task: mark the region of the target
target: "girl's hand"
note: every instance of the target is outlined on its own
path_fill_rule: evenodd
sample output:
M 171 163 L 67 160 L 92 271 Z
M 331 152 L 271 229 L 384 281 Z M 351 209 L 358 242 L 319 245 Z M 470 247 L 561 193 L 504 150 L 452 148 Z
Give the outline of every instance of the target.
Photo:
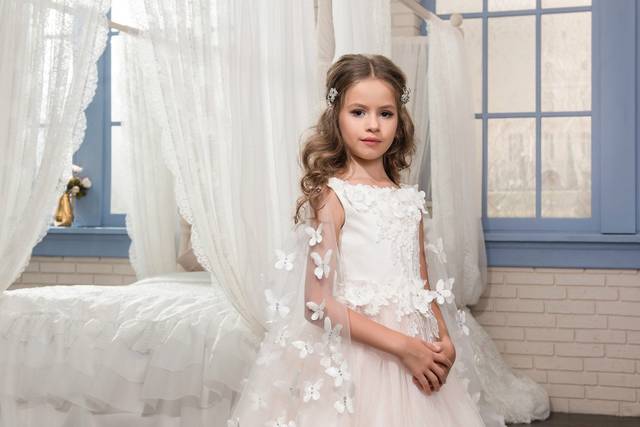
M 435 342 L 440 345 L 442 349 L 442 353 L 448 358 L 452 366 L 455 361 L 456 357 L 456 351 L 454 346 L 449 336 L 445 336 L 441 341 Z M 445 367 L 445 374 L 444 381 L 442 384 L 446 383 L 446 379 L 448 376 L 450 371 L 450 367 Z
M 429 396 L 433 390 L 438 392 L 446 377 L 446 370 L 451 369 L 452 363 L 443 352 L 443 346 L 439 343 L 431 343 L 416 337 L 407 336 L 403 346 L 398 357 L 414 377 L 414 383 L 424 392 Z

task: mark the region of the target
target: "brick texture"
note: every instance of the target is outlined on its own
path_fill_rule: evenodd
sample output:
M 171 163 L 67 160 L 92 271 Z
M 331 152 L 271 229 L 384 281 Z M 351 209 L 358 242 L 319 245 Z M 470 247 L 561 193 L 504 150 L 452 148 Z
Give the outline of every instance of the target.
M 506 362 L 516 371 L 527 375 L 547 389 L 550 397 L 552 411 L 560 412 L 601 414 L 623 416 L 640 416 L 640 270 L 575 269 L 557 268 L 494 268 L 488 270 L 488 284 L 478 303 L 472 307 L 473 315 L 495 341 Z

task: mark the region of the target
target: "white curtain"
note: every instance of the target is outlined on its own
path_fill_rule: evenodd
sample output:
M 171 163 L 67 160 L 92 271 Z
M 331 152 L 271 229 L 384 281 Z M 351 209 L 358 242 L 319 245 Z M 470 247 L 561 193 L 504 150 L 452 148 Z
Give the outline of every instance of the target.
M 439 20 L 427 21 L 429 45 L 428 62 L 429 66 L 428 79 L 429 124 L 431 183 L 433 194 L 433 219 L 426 224 L 427 241 L 436 244 L 441 241 L 447 257 L 448 274 L 456 279 L 453 290 L 458 308 L 463 311 L 470 331 L 470 354 L 467 362 L 473 364 L 483 392 L 482 397 L 512 424 L 547 418 L 550 410 L 549 399 L 543 387 L 524 375 L 513 372 L 503 359 L 489 336 L 473 317 L 467 306 L 475 305 L 486 288 L 487 264 L 481 218 L 482 176 L 481 145 L 479 137 L 475 132 L 475 120 L 472 103 L 469 69 L 462 33 L 447 22 Z
M 126 180 L 136 184 L 129 187 L 126 199 L 127 206 L 126 227 L 132 242 L 129 251 L 129 258 L 139 280 L 177 271 L 177 250 L 181 231 L 174 190 L 173 176 L 166 165 L 162 153 L 163 124 L 159 122 L 158 105 L 163 100 L 155 98 L 156 91 L 147 90 L 145 71 L 141 59 L 150 55 L 151 47 L 147 39 L 139 37 L 131 37 L 124 35 L 121 63 L 125 65 L 121 76 L 116 76 L 123 82 L 121 86 L 124 111 L 121 112 L 124 144 Z
M 33 247 L 45 236 L 59 197 L 71 172 L 72 156 L 82 142 L 86 126 L 84 111 L 94 95 L 97 83 L 96 62 L 104 49 L 107 35 L 106 14 L 111 0 L 5 0 L 0 3 L 0 153 L 0 192 L 3 207 L 0 212 L 0 291 L 7 289 L 22 272 L 28 263 Z
M 364 53 L 381 54 L 391 58 L 392 45 L 391 36 L 391 23 L 390 0 L 351 0 L 347 1 L 337 0 L 323 0 L 332 2 L 333 31 L 335 36 L 334 61 L 344 54 L 349 53 Z
M 213 286 L 220 286 L 235 309 L 221 325 L 218 337 L 210 351 L 216 372 L 208 374 L 208 385 L 214 389 L 218 383 L 239 392 L 265 330 L 263 293 L 258 288 L 261 284 L 257 272 L 265 270 L 264 262 L 274 258 L 273 249 L 281 246 L 291 227 L 299 177 L 298 157 L 301 134 L 314 123 L 322 98 L 317 73 L 317 52 L 312 1 L 282 0 L 267 2 L 194 0 L 187 2 L 150 0 L 130 3 L 131 25 L 143 31 L 137 36 L 126 36 L 128 56 L 139 65 L 129 68 L 138 82 L 130 85 L 128 97 L 140 121 L 148 114 L 152 116 L 147 135 L 132 135 L 131 145 L 143 145 L 143 136 L 152 140 L 172 174 L 178 210 L 192 226 L 192 244 L 199 261 L 211 273 Z M 132 233 L 137 249 L 145 233 L 155 233 L 137 224 Z M 133 215 L 143 219 L 143 208 L 138 204 Z M 145 259 L 154 252 L 137 252 L 137 257 Z

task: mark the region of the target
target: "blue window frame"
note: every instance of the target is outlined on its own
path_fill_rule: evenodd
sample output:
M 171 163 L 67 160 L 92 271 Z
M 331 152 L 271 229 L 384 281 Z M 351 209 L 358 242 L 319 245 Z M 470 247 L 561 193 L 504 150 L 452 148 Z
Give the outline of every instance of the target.
M 33 254 L 41 256 L 84 256 L 127 257 L 130 241 L 125 228 L 125 215 L 120 213 L 112 213 L 111 203 L 112 181 L 111 171 L 112 131 L 122 124 L 117 121 L 112 121 L 111 96 L 111 51 L 112 41 L 121 35 L 116 31 L 110 31 L 107 45 L 97 64 L 98 70 L 98 84 L 94 98 L 86 110 L 87 128 L 83 143 L 74 156 L 74 163 L 83 167 L 82 176 L 88 176 L 92 182 L 92 187 L 84 198 L 75 201 L 74 222 L 72 227 L 51 227 L 45 239 L 34 248 Z
M 489 11 L 489 0 L 480 0 L 481 10 L 462 14 L 464 18 L 479 18 L 482 23 L 482 111 L 475 115 L 482 124 L 483 165 L 483 223 L 489 266 L 608 268 L 640 268 L 640 132 L 638 128 L 640 116 L 640 6 L 636 0 L 621 0 L 614 2 L 593 0 L 591 6 L 566 7 L 542 9 L 542 0 L 532 1 L 536 8 L 513 11 Z M 592 94 L 591 111 L 560 112 L 541 112 L 540 92 L 541 16 L 549 13 L 588 12 L 591 12 L 591 35 L 592 57 L 591 83 Z M 591 213 L 585 218 L 554 218 L 541 216 L 541 156 L 540 141 L 542 118 L 557 117 L 591 117 Z M 491 119 L 529 117 L 535 121 L 535 190 L 535 214 L 528 217 L 487 217 L 487 175 L 488 123 Z M 531 16 L 535 18 L 536 38 L 536 94 L 535 111 L 528 113 L 488 113 L 488 23 L 491 18 L 503 16 Z M 422 0 L 422 5 L 432 11 L 437 11 L 437 0 Z M 452 14 L 438 14 L 442 19 L 448 19 Z M 422 33 L 427 33 L 423 24 Z

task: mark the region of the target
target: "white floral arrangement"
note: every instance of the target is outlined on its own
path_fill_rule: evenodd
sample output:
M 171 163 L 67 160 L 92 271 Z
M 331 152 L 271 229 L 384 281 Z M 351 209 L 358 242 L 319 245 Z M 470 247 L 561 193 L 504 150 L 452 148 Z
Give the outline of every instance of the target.
M 71 196 L 78 198 L 81 198 L 85 196 L 92 185 L 91 180 L 87 177 L 81 177 L 78 175 L 82 172 L 83 168 L 77 165 L 72 165 L 72 176 L 68 180 L 65 192 Z

